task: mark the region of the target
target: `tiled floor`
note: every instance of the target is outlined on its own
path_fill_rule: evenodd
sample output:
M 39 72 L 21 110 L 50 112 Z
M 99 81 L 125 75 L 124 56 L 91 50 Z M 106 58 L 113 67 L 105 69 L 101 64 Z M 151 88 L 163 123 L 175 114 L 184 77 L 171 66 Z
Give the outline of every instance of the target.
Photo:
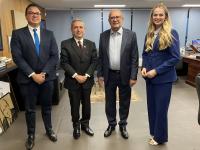
M 169 112 L 169 141 L 167 144 L 160 146 L 152 146 L 147 143 L 149 136 L 147 113 L 146 107 L 145 84 L 143 80 L 139 76 L 138 82 L 134 89 L 138 99 L 137 101 L 132 101 L 131 104 L 130 113 L 128 121 L 129 123 L 127 127 L 130 137 L 128 140 L 124 140 L 120 135 L 118 128 L 109 138 L 104 138 L 103 135 L 104 131 L 107 127 L 106 117 L 104 111 L 104 103 L 102 102 L 92 103 L 92 116 L 90 124 L 95 133 L 94 137 L 89 137 L 83 132 L 79 140 L 74 140 L 72 136 L 72 129 L 70 113 L 70 107 L 67 92 L 66 92 L 58 106 L 53 106 L 52 118 L 55 131 L 58 135 L 58 141 L 54 144 L 46 137 L 40 113 L 40 109 L 38 107 L 37 120 L 36 137 L 34 150 L 124 150 L 194 150 L 200 150 L 200 127 L 197 123 L 198 97 L 197 99 L 196 89 L 184 83 L 184 79 L 180 78 L 178 82 L 174 84 L 172 97 Z M 26 129 L 24 116 L 24 112 L 20 112 L 17 119 L 7 131 L 7 132 L 0 137 L 0 150 L 25 150 L 24 144 L 26 137 Z

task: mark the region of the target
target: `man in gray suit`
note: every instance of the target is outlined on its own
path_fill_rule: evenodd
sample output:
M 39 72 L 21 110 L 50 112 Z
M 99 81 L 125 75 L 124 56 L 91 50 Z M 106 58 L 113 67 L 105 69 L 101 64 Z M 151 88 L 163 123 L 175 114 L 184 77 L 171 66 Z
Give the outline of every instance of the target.
M 97 74 L 99 83 L 102 87 L 104 82 L 105 90 L 106 103 L 105 105 L 106 109 L 106 114 L 109 125 L 104 134 L 104 138 L 110 136 L 115 129 L 117 123 L 116 116 L 116 92 L 117 86 L 119 89 L 119 115 L 120 119 L 119 123 L 121 134 L 124 139 L 128 139 L 129 136 L 127 130 L 126 131 L 127 120 L 129 112 L 131 93 L 131 87 L 135 84 L 137 80 L 138 66 L 138 48 L 137 43 L 136 34 L 130 30 L 126 29 L 122 27 L 123 19 L 123 14 L 119 9 L 110 11 L 108 20 L 110 24 L 111 28 L 100 35 L 99 51 L 98 70 Z
M 19 84 L 21 94 L 24 100 L 26 113 L 25 112 L 26 117 L 27 129 L 28 137 L 26 143 L 26 147 L 28 150 L 33 148 L 34 144 L 35 134 L 36 110 L 35 112 L 37 100 L 39 101 L 42 107 L 42 116 L 44 124 L 46 130 L 46 134 L 50 140 L 54 142 L 57 141 L 57 137 L 52 129 L 51 114 L 51 109 L 53 89 L 53 81 L 56 77 L 56 66 L 58 62 L 58 50 L 57 46 L 56 41 L 52 32 L 48 30 L 40 28 L 41 17 L 41 13 L 39 5 L 34 4 L 29 4 L 26 9 L 25 14 L 28 24 L 27 26 L 17 30 L 14 30 L 12 34 L 11 44 L 11 48 L 12 56 L 14 61 L 18 67 L 18 73 L 17 80 Z
M 84 38 L 85 29 L 83 21 L 79 19 L 74 19 L 71 24 L 71 29 L 73 37 L 69 39 L 62 41 L 61 46 L 61 52 L 60 63 L 65 72 L 65 81 L 64 86 L 68 89 L 69 99 L 70 97 L 71 112 L 72 120 L 74 129 L 73 134 L 74 139 L 78 139 L 80 136 L 80 126 L 83 131 L 90 136 L 94 136 L 94 133 L 90 127 L 89 128 L 89 123 L 91 111 L 90 96 L 92 87 L 94 83 L 94 78 L 93 74 L 96 67 L 97 56 L 97 52 L 96 48 L 95 43 L 91 41 Z M 82 105 L 82 113 L 81 120 L 79 114 L 80 102 Z

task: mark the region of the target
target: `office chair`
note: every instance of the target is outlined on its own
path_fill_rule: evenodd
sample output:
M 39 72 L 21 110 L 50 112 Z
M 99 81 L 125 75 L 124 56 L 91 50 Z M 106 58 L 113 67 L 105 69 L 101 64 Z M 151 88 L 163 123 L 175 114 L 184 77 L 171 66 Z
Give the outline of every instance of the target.
M 196 88 L 198 96 L 199 103 L 198 116 L 198 123 L 200 126 L 200 73 L 198 74 L 197 75 L 195 80 L 196 82 Z

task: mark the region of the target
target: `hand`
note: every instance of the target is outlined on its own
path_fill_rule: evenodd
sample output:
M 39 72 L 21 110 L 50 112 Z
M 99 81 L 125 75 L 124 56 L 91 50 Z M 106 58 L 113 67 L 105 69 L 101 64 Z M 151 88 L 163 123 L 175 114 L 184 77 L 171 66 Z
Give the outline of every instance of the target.
M 141 73 L 141 74 L 143 77 L 147 77 L 147 73 L 146 68 L 142 68 Z
M 147 76 L 148 78 L 152 78 L 156 76 L 157 74 L 156 70 L 154 69 L 152 70 L 151 70 L 147 72 Z
M 39 74 L 34 74 L 31 76 L 34 81 L 38 84 L 41 84 L 45 82 L 45 74 L 41 73 Z
M 104 78 L 103 77 L 99 77 L 98 80 L 99 86 L 102 87 L 104 86 Z
M 136 84 L 137 80 L 134 80 L 130 79 L 129 82 L 130 87 L 131 87 Z
M 80 75 L 76 75 L 75 78 L 76 79 L 78 83 L 82 84 L 83 83 L 87 80 L 87 77 L 85 76 Z

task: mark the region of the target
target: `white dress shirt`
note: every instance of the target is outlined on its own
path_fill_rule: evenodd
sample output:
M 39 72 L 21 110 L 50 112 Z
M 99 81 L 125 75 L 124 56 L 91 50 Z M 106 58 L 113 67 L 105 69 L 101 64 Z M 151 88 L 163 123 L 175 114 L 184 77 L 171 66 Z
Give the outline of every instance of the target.
M 122 37 L 123 31 L 122 27 L 116 32 L 115 32 L 111 30 L 110 34 L 109 47 L 109 57 L 110 65 L 110 69 L 115 70 L 120 70 L 120 59 L 121 51 Z
M 34 33 L 33 29 L 36 29 L 37 35 L 38 33 L 39 40 L 40 42 L 40 26 L 36 27 L 38 28 L 33 28 L 32 26 L 28 25 L 28 28 L 34 42 L 35 44 Z M 34 72 L 33 72 L 27 77 L 30 77 L 36 73 Z

